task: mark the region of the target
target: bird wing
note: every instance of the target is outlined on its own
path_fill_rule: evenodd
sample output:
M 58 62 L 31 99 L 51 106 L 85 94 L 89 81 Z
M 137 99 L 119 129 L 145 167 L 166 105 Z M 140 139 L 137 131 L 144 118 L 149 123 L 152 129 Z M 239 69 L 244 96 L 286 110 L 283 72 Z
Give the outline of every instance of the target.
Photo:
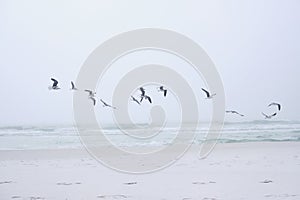
M 211 96 L 210 95 L 210 93 L 206 90 L 202 88 L 201 88 L 206 94 L 207 97 Z
M 272 117 L 277 115 L 277 113 L 275 113 L 271 115 Z
M 164 95 L 166 98 L 167 92 L 167 90 L 164 90 Z
M 96 104 L 96 99 L 92 97 L 88 98 L 91 99 L 93 102 L 94 107 Z
M 84 91 L 89 93 L 91 96 L 92 92 L 92 91 L 87 89 L 84 90 Z
M 72 80 L 71 83 L 71 88 L 74 89 L 75 87 L 74 83 L 73 82 Z
M 148 96 L 146 97 L 151 104 L 152 102 L 152 101 L 150 97 Z
M 101 99 L 99 100 L 106 106 L 111 106 L 109 105 Z
M 58 85 L 58 81 L 56 79 L 52 78 L 50 79 L 53 81 L 53 85 L 54 87 Z

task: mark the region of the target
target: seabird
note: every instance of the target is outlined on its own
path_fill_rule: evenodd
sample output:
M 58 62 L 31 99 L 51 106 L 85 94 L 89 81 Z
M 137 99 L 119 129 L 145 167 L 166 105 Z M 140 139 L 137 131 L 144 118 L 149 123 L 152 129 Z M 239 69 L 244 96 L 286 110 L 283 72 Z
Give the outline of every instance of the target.
M 145 89 L 142 87 L 139 88 L 139 89 L 141 93 L 141 97 L 140 101 L 141 103 L 145 95 Z
M 265 119 L 270 119 L 275 116 L 277 115 L 277 113 L 271 114 L 273 115 L 266 115 L 266 114 L 262 112 L 262 115 L 265 116 Z
M 274 103 L 269 104 L 268 107 L 273 106 L 277 106 L 279 111 L 281 110 L 281 105 L 278 103 L 272 102 Z
M 87 99 L 91 99 L 93 102 L 94 107 L 96 105 L 96 101 L 95 97 L 91 97 L 91 96 Z
M 147 100 L 151 103 L 152 103 L 152 101 L 150 97 L 146 95 L 142 96 L 141 94 L 141 101 L 140 102 L 145 98 Z
M 99 100 L 103 103 L 103 107 L 110 107 L 114 109 L 116 109 L 116 107 L 110 105 L 105 102 L 101 99 Z
M 206 93 L 207 99 L 212 99 L 214 95 L 215 96 L 217 94 L 213 93 L 215 94 L 211 94 L 206 90 L 202 88 L 201 89 Z
M 87 89 L 83 91 L 90 93 L 89 94 L 89 97 L 95 97 L 96 92 L 94 92 L 90 90 Z
M 131 96 L 132 100 L 133 101 L 140 105 L 140 102 L 133 96 Z
M 75 86 L 74 82 L 72 80 L 71 82 L 71 90 L 78 90 Z
M 240 115 L 238 116 L 244 117 L 244 115 L 239 113 L 239 112 L 232 110 L 228 111 L 226 111 L 226 113 L 230 113 Z
M 167 93 L 167 89 L 166 89 L 162 86 L 161 86 L 157 89 L 159 89 L 159 92 L 164 92 L 164 97 L 166 97 Z
M 50 91 L 51 89 L 55 90 L 62 89 L 58 87 L 58 81 L 56 79 L 52 78 L 50 79 L 53 81 L 53 85 L 48 87 Z
M 142 87 L 139 88 L 139 89 L 141 92 L 141 96 L 144 96 L 145 94 L 145 89 Z

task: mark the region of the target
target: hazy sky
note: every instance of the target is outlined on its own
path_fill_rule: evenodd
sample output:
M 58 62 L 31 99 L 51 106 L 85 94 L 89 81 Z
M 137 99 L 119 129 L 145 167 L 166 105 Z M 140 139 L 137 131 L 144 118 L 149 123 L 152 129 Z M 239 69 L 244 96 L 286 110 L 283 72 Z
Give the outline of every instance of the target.
M 261 111 L 272 112 L 265 107 L 272 101 L 277 101 L 283 104 L 283 109 L 277 119 L 300 120 L 300 81 L 299 77 L 300 73 L 300 2 L 296 0 L 278 1 L 271 0 L 267 1 L 254 0 L 240 1 L 201 1 L 197 0 L 185 1 L 164 1 L 158 0 L 146 1 L 136 0 L 132 1 L 100 0 L 75 1 L 0 0 L 0 82 L 1 86 L 0 125 L 43 124 L 68 124 L 73 122 L 72 101 L 72 94 L 68 89 L 70 80 L 75 80 L 81 66 L 91 52 L 104 41 L 122 32 L 145 27 L 170 29 L 185 35 L 192 39 L 204 48 L 215 64 L 222 78 L 226 96 L 226 108 L 235 109 L 247 115 L 246 120 L 261 119 Z M 57 78 L 65 89 L 56 94 L 47 90 L 51 77 Z M 199 92 L 199 99 L 204 95 L 200 92 L 201 82 L 193 81 L 196 86 L 198 82 Z M 109 117 L 110 113 L 104 110 L 102 116 Z M 233 120 L 231 116 L 225 120 Z

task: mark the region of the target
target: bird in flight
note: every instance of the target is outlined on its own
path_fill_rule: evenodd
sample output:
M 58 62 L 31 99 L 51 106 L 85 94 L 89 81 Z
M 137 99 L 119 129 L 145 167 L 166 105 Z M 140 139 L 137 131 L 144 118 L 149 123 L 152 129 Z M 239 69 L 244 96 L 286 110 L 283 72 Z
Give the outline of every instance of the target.
M 74 82 L 72 80 L 71 82 L 71 90 L 78 90 L 75 86 Z
M 141 93 L 141 96 L 144 96 L 145 94 L 145 89 L 142 87 L 139 88 L 139 89 Z
M 152 101 L 150 97 L 146 95 L 142 96 L 141 97 L 141 101 L 140 102 L 145 98 L 147 100 L 151 103 L 152 103 Z
M 140 102 L 133 96 L 131 96 L 132 100 L 133 101 L 140 105 Z
M 228 110 L 230 111 L 226 111 L 226 113 L 230 113 L 240 115 L 238 116 L 244 117 L 244 115 L 239 113 L 239 112 L 232 110 Z
M 211 99 L 217 94 L 213 93 L 215 94 L 211 94 L 206 90 L 202 88 L 201 89 L 206 93 L 207 99 Z
M 262 112 L 262 114 L 265 118 L 266 119 L 270 119 L 277 115 L 277 113 L 271 114 L 273 115 L 268 115 Z
M 109 107 L 115 109 L 117 108 L 113 106 L 108 104 L 104 101 L 101 99 L 99 100 L 103 103 L 103 107 Z
M 58 87 L 58 81 L 56 79 L 52 78 L 51 77 L 51 81 L 53 81 L 53 85 L 48 87 L 50 91 L 51 89 L 56 90 L 62 89 Z
M 96 98 L 94 97 L 89 96 L 91 97 L 87 98 L 93 101 L 93 104 L 95 107 L 96 103 Z
M 281 109 L 281 105 L 278 103 L 272 102 L 274 103 L 269 104 L 268 107 L 273 106 L 277 106 L 279 112 Z
M 159 89 L 159 92 L 164 92 L 164 97 L 166 97 L 167 93 L 167 89 L 166 89 L 162 86 L 161 86 L 157 89 Z
M 83 91 L 90 93 L 89 94 L 89 97 L 95 97 L 96 92 L 94 92 L 90 90 L 87 89 Z

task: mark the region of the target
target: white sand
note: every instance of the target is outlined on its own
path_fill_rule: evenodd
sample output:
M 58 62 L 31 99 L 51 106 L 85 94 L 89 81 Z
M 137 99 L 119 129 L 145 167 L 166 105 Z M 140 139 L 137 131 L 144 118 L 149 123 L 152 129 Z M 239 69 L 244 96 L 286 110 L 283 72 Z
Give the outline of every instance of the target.
M 244 199 L 258 200 L 263 199 L 300 199 L 300 143 L 263 143 L 219 144 L 210 156 L 204 160 L 198 160 L 195 151 L 191 150 L 181 159 L 173 165 L 163 170 L 154 173 L 142 175 L 131 175 L 117 172 L 105 167 L 93 159 L 83 150 L 59 150 L 5 151 L 0 151 L 0 200 L 13 199 L 52 199 L 67 200 L 118 199 L 159 200 L 168 199 L 172 200 L 193 199 L 202 200 L 223 199 L 227 200 Z

